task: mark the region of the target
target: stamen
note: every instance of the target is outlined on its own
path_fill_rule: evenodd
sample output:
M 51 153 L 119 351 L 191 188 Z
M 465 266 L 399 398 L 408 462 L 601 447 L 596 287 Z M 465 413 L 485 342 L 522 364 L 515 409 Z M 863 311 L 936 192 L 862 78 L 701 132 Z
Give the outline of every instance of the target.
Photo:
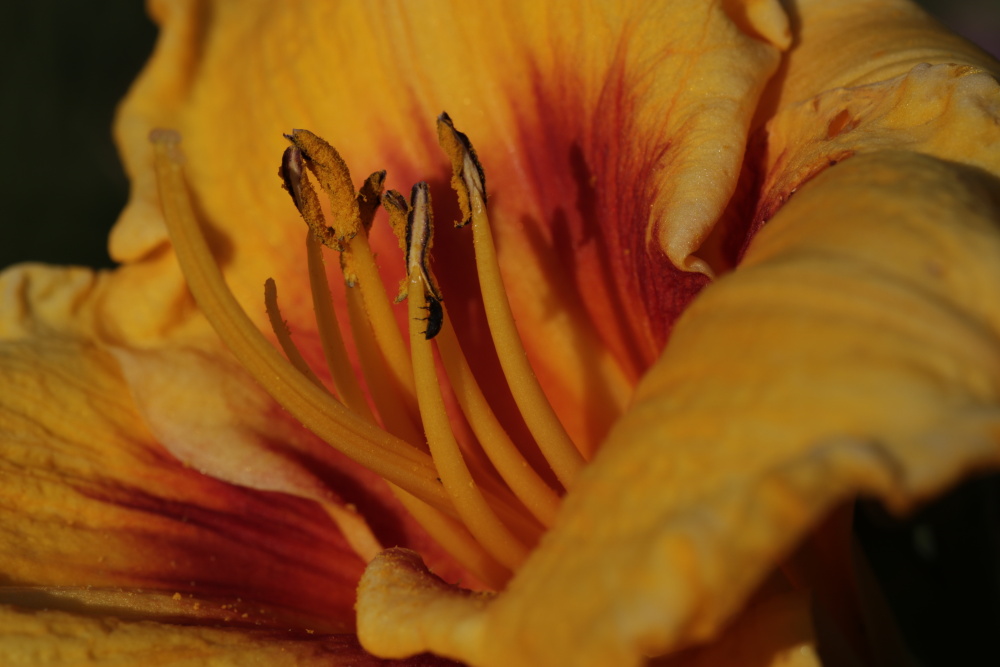
M 321 138 L 306 130 L 293 130 L 292 135 L 284 135 L 301 154 L 310 170 L 317 178 L 321 187 L 328 197 L 331 209 L 331 217 L 340 226 L 337 240 L 341 242 L 351 239 L 356 235 L 361 227 L 360 213 L 349 171 L 346 164 L 336 150 Z
M 426 504 L 394 486 L 389 485 L 394 491 L 398 490 L 396 496 L 408 511 L 438 544 L 457 560 L 460 564 L 474 574 L 487 585 L 497 590 L 501 589 L 511 575 L 511 571 L 496 561 L 461 523 Z
M 331 292 L 322 255 L 320 243 L 310 231 L 306 235 L 307 256 L 311 293 L 318 330 L 326 361 L 335 387 L 342 401 L 353 411 L 374 424 L 374 419 L 348 357 L 345 344 L 334 312 Z
M 171 131 L 160 130 L 150 133 L 154 162 L 164 217 L 177 257 L 190 289 L 200 308 L 221 338 L 245 368 L 272 397 L 310 430 L 353 460 L 436 508 L 450 515 L 457 515 L 437 476 L 437 472 L 430 457 L 357 416 L 307 379 L 274 349 L 250 320 L 228 288 L 197 222 L 184 184 L 179 134 Z
M 320 502 L 321 506 L 335 523 L 349 545 L 362 560 L 369 563 L 384 548 L 371 531 L 366 521 L 354 511 L 335 503 L 329 502 Z M 415 503 L 422 502 L 414 498 Z
M 488 458 L 518 499 L 546 527 L 550 527 L 553 523 L 560 504 L 560 497 L 534 470 L 511 439 L 496 417 L 473 374 L 449 320 L 445 319 L 441 335 L 437 339 L 439 351 L 455 395 L 471 427 Z
M 429 451 L 420 427 L 410 415 L 408 404 L 403 401 L 396 386 L 391 380 L 385 358 L 381 353 L 376 343 L 364 306 L 361 295 L 357 289 L 349 288 L 346 292 L 350 325 L 364 376 L 367 380 L 369 391 L 385 427 L 388 431 L 425 452 Z
M 409 398 L 415 396 L 412 372 L 409 362 L 409 355 L 392 311 L 366 235 L 359 234 L 349 242 L 342 256 L 347 272 L 352 273 L 356 276 L 356 287 L 361 292 L 366 318 L 370 323 L 379 349 L 386 360 L 387 367 L 401 397 L 405 398 L 412 412 L 416 412 L 416 407 Z
M 297 209 L 318 241 L 329 247 L 340 250 L 342 247 L 333 228 L 327 225 L 317 194 L 303 171 L 303 157 L 301 151 L 297 148 L 293 146 L 287 148 L 283 154 L 281 166 L 278 173 L 283 182 L 283 186 L 290 194 Z
M 374 213 L 374 205 L 378 202 L 382 179 L 377 173 L 369 179 L 359 198 L 355 193 L 348 167 L 337 151 L 324 140 L 306 130 L 294 130 L 292 134 L 286 136 L 301 153 L 306 165 L 315 176 L 330 202 L 332 217 L 338 227 L 337 244 L 329 246 L 342 251 L 342 265 L 347 283 L 360 288 L 364 303 L 364 309 L 381 353 L 385 358 L 399 397 L 407 406 L 410 413 L 415 414 L 412 372 L 407 351 L 387 298 L 367 237 L 367 229 Z M 364 202 L 368 220 L 362 220 L 362 209 L 360 202 Z
M 277 288 L 273 279 L 269 278 L 265 282 L 265 308 L 273 331 L 280 346 L 291 364 L 301 373 L 317 386 L 326 391 L 325 387 L 309 366 L 292 340 L 290 331 L 286 323 L 281 316 L 277 300 Z
M 568 489 L 585 463 L 582 455 L 569 437 L 540 386 L 528 360 L 516 327 L 501 275 L 486 209 L 485 178 L 468 137 L 456 130 L 447 114 L 442 114 L 438 121 L 439 143 L 451 159 L 453 167 L 452 183 L 463 205 L 463 213 L 472 223 L 477 268 L 487 319 L 502 368 L 516 403 L 529 430 L 562 485 Z
M 425 255 L 429 234 L 420 232 L 411 235 L 409 277 L 409 292 L 410 340 L 414 374 L 418 390 L 418 402 L 431 453 L 436 464 L 443 484 L 464 523 L 476 538 L 499 562 L 511 569 L 516 569 L 527 556 L 528 550 L 500 520 L 486 501 L 468 469 L 453 433 L 441 393 L 430 343 L 419 329 L 421 303 L 428 298 L 424 277 L 425 271 L 418 258 Z M 428 215 L 426 182 L 414 186 L 414 200 L 411 204 L 413 211 L 418 217 L 412 220 L 412 230 L 429 230 L 432 222 L 420 218 Z

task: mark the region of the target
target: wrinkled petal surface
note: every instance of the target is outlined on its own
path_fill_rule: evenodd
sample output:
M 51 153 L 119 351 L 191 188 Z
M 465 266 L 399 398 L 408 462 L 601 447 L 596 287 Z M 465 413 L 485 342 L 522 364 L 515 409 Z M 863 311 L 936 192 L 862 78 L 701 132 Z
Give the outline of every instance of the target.
M 898 513 L 924 501 L 972 471 L 1000 464 L 1000 344 L 996 290 L 1000 253 L 1000 184 L 996 148 L 1000 133 L 995 63 L 944 34 L 908 3 L 790 2 L 796 46 L 764 102 L 759 120 L 778 112 L 762 129 L 734 207 L 749 204 L 759 231 L 737 270 L 706 289 L 679 321 L 664 354 L 644 379 L 631 407 L 566 500 L 559 521 L 505 591 L 489 601 L 433 585 L 418 563 L 381 558 L 369 567 L 359 591 L 359 629 L 364 645 L 381 655 L 402 655 L 428 649 L 483 665 L 534 662 L 557 665 L 640 664 L 643 655 L 675 651 L 717 635 L 780 560 L 837 505 L 862 493 L 877 497 Z M 917 65 L 922 60 L 980 65 Z M 811 49 L 824 43 L 832 61 Z
M 837 503 L 860 493 L 877 496 L 898 512 L 934 495 L 974 468 L 1000 463 L 1000 383 L 1000 315 L 993 287 L 1000 278 L 1000 180 L 989 172 L 911 153 L 883 151 L 854 157 L 813 177 L 759 233 L 739 269 L 704 291 L 679 322 L 664 355 L 642 382 L 634 405 L 566 501 L 558 524 L 496 602 L 467 614 L 462 624 L 434 644 L 408 644 L 386 626 L 396 602 L 368 606 L 366 586 L 378 584 L 377 568 L 362 583 L 358 620 L 363 642 L 378 654 L 402 654 L 429 648 L 482 665 L 536 659 L 552 664 L 638 664 L 641 655 L 673 649 L 713 636 L 778 560 Z M 410 612 L 419 622 L 434 624 L 434 616 Z
M 907 72 L 917 65 L 959 63 L 1000 73 L 997 62 L 979 48 L 942 27 L 940 23 L 910 0 L 783 0 L 794 34 L 793 47 L 785 59 L 762 104 L 761 113 L 769 113 L 810 98 L 822 91 L 845 87 L 855 87 L 891 79 Z

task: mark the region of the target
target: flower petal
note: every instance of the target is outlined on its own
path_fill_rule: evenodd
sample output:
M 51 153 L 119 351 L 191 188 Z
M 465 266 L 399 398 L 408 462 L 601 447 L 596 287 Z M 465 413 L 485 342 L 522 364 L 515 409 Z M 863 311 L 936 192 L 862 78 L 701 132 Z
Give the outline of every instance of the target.
M 819 667 L 822 663 L 816 649 L 810 595 L 800 592 L 787 592 L 773 595 L 745 610 L 717 641 L 702 647 L 697 647 L 651 663 L 652 667 L 745 667 L 750 665 L 764 667 Z
M 224 667 L 266 666 L 325 667 L 343 666 L 369 667 L 393 665 L 419 667 L 455 664 L 429 655 L 403 661 L 386 661 L 373 658 L 359 647 L 353 635 L 331 635 L 281 632 L 243 628 L 217 628 L 119 620 L 115 618 L 96 618 L 49 610 L 28 610 L 0 604 L 0 627 L 4 628 L 0 641 L 0 661 L 11 667 L 40 665 L 105 666 L 128 664 Z
M 793 48 L 769 89 L 765 109 L 780 109 L 813 97 L 823 91 L 844 87 L 856 87 L 890 79 L 903 74 L 922 63 L 935 64 L 960 63 L 998 73 L 1000 69 L 997 62 L 982 50 L 948 30 L 915 3 L 905 0 L 789 0 L 785 3 L 795 35 Z
M 760 167 L 766 175 L 759 187 L 755 226 L 763 224 L 800 186 L 825 168 L 854 155 L 888 149 L 911 150 L 975 166 L 1000 174 L 1000 87 L 992 74 L 966 65 L 949 64 L 937 65 L 921 64 L 899 77 L 863 86 L 832 89 L 803 102 L 787 106 L 769 122 L 761 139 L 766 142 Z
M 3 584 L 16 586 L 137 587 L 230 600 L 238 597 L 299 611 L 319 629 L 352 628 L 353 585 L 364 564 L 336 531 L 326 515 L 311 502 L 273 493 L 242 489 L 205 476 L 177 462 L 157 442 L 139 416 L 113 356 L 93 344 L 61 337 L 48 337 L 0 343 L 0 377 L 5 390 L 0 398 L 0 526 L 0 559 L 4 563 Z
M 308 127 L 335 144 L 358 178 L 387 167 L 391 186 L 404 192 L 416 180 L 431 180 L 436 202 L 454 209 L 446 158 L 437 150 L 432 119 L 443 109 L 450 110 L 474 140 L 489 175 L 501 261 L 532 362 L 573 434 L 591 450 L 623 408 L 636 380 L 658 353 L 676 315 L 707 280 L 674 270 L 670 264 L 710 272 L 709 262 L 692 257 L 734 191 L 754 105 L 789 38 L 783 13 L 775 1 L 708 3 L 686 0 L 667 5 L 651 2 L 542 6 L 531 3 L 438 3 L 432 12 L 403 2 L 373 10 L 365 3 L 314 4 L 155 2 L 152 11 L 164 28 L 153 59 L 122 108 L 117 133 L 134 186 L 130 204 L 112 237 L 112 256 L 130 264 L 130 280 L 115 281 L 108 314 L 125 337 L 146 332 L 129 321 L 123 304 L 134 299 L 144 280 L 155 281 L 158 294 L 182 292 L 179 273 L 143 271 L 145 264 L 158 264 L 167 243 L 149 165 L 148 131 L 156 126 L 173 127 L 184 136 L 193 196 L 236 297 L 261 322 L 259 284 L 270 275 L 290 298 L 281 308 L 294 332 L 312 332 L 312 312 L 304 286 L 302 224 L 272 174 L 289 128 Z M 453 314 L 473 347 L 486 341 L 466 233 L 439 233 L 436 267 Z M 387 258 L 397 257 L 393 235 L 379 222 L 372 243 Z M 387 284 L 397 284 L 403 265 L 383 264 Z M 176 306 L 167 316 L 176 330 L 189 312 Z M 478 360 L 482 377 L 497 371 Z
M 995 286 L 1000 284 L 1000 179 L 983 171 L 914 154 L 889 152 L 858 156 L 824 172 L 802 187 L 756 238 L 740 268 L 705 290 L 684 315 L 660 361 L 643 381 L 634 405 L 566 498 L 558 522 L 504 592 L 479 610 L 470 602 L 460 625 L 427 629 L 418 643 L 399 641 L 412 631 L 366 624 L 392 605 L 409 605 L 411 619 L 434 624 L 434 599 L 413 603 L 411 590 L 381 590 L 382 602 L 366 590 L 367 574 L 359 591 L 359 632 L 364 645 L 377 654 L 394 655 L 429 649 L 479 665 L 537 662 L 555 665 L 638 665 L 642 655 L 676 650 L 715 636 L 769 571 L 838 503 L 860 493 L 876 495 L 897 513 L 907 510 L 980 467 L 1000 465 L 1000 314 Z

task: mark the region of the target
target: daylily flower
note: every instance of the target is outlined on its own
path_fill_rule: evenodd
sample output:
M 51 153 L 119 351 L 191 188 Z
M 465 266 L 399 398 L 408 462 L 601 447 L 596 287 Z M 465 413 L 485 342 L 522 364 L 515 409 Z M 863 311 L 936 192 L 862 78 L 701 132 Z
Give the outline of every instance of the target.
M 164 0 L 149 3 L 162 32 L 153 58 L 121 109 L 116 131 L 134 191 L 110 241 L 116 271 L 22 265 L 1 275 L 0 500 L 0 654 L 7 663 L 103 664 L 155 654 L 163 664 L 361 664 L 375 656 L 435 662 L 440 655 L 473 664 L 634 665 L 656 655 L 666 664 L 816 664 L 818 625 L 834 629 L 836 650 L 864 660 L 877 642 L 858 620 L 857 574 L 850 564 L 850 502 L 867 494 L 901 515 L 1000 459 L 1000 149 L 1000 65 L 902 0 L 567 3 L 204 3 Z M 391 306 L 401 280 L 407 304 Z

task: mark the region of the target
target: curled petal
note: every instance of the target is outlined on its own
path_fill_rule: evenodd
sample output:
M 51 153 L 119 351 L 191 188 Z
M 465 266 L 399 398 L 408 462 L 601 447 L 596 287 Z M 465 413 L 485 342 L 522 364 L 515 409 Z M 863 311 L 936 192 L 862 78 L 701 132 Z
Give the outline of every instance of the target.
M 832 89 L 803 102 L 786 107 L 767 124 L 765 136 L 766 146 L 762 167 L 767 176 L 762 180 L 756 216 L 758 223 L 763 223 L 804 183 L 820 171 L 854 155 L 889 149 L 910 150 L 957 162 L 969 164 L 1000 175 L 1000 85 L 988 72 L 971 66 L 951 64 L 935 65 L 921 64 L 899 77 L 865 86 Z
M 988 71 L 995 75 L 1000 74 L 1000 64 L 980 49 L 947 29 L 913 2 L 906 0 L 783 0 L 796 38 L 778 77 L 773 82 L 762 108 L 778 109 L 809 99 L 822 91 L 844 87 L 856 87 L 894 78 L 909 71 L 918 64 L 939 64 L 960 63 Z

